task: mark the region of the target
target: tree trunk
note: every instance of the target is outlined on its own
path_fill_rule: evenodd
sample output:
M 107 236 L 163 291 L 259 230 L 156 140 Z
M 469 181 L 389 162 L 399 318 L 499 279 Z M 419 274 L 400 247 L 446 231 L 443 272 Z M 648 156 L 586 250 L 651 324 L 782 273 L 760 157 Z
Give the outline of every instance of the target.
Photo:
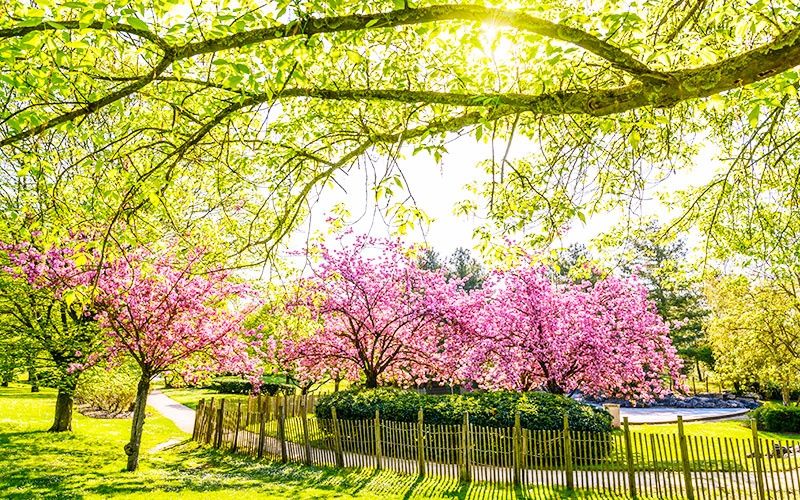
M 9 381 L 5 380 L 4 380 L 0 383 L 0 387 L 9 387 Z
M 557 384 L 555 380 L 551 379 L 549 379 L 546 383 L 546 387 L 548 392 L 555 394 L 564 394 L 564 390 Z
M 339 392 L 340 388 L 340 386 L 341 378 L 336 377 L 335 379 L 334 377 L 334 392 L 337 393 Z
M 790 393 L 789 388 L 787 384 L 783 384 L 781 388 L 781 392 L 783 405 L 788 406 L 790 403 Z
M 368 389 L 377 388 L 378 384 L 377 380 L 378 374 L 376 373 L 366 373 L 366 377 L 365 386 Z
M 130 442 L 124 446 L 125 453 L 128 455 L 127 470 L 131 472 L 135 471 L 138 467 L 140 449 L 144 423 L 148 392 L 149 392 L 151 375 L 143 371 L 138 385 L 131 430 Z
M 71 422 L 72 424 L 73 399 L 72 392 L 64 388 L 59 388 L 56 404 L 54 422 L 48 432 L 63 432 L 72 431 Z
M 31 392 L 36 393 L 40 391 L 39 384 L 39 379 L 37 371 L 35 365 L 30 365 L 28 372 L 28 380 L 31 384 Z

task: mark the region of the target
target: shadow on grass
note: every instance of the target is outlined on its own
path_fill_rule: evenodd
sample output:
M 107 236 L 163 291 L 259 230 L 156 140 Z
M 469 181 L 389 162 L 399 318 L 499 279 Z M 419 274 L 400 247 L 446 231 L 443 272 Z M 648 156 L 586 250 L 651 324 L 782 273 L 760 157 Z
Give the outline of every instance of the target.
M 140 471 L 132 474 L 124 472 L 125 456 L 119 444 L 103 441 L 101 437 L 89 437 L 67 433 L 53 434 L 41 430 L 31 431 L 14 429 L 0 424 L 0 498 L 12 500 L 97 497 L 108 498 L 155 498 L 306 499 L 342 498 L 412 500 L 417 499 L 504 500 L 579 498 L 616 498 L 608 495 L 568 493 L 560 489 L 534 489 L 497 486 L 481 483 L 461 483 L 457 479 L 435 476 L 420 477 L 396 472 L 359 469 L 338 469 L 279 463 L 226 454 L 187 441 L 156 453 L 143 452 Z

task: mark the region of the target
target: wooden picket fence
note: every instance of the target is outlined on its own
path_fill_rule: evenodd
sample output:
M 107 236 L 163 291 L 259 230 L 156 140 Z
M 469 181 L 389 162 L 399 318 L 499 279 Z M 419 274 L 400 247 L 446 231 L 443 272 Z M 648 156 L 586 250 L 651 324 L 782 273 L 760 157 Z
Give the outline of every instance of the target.
M 421 476 L 432 475 L 510 485 L 547 496 L 555 490 L 579 490 L 631 498 L 648 497 L 686 499 L 797 499 L 800 488 L 800 441 L 778 441 L 762 438 L 753 426 L 751 439 L 686 435 L 680 417 L 676 434 L 650 434 L 633 432 L 625 420 L 622 433 L 616 435 L 571 430 L 565 417 L 563 430 L 533 431 L 521 427 L 518 414 L 511 428 L 494 428 L 472 425 L 466 413 L 460 425 L 425 424 L 421 410 L 415 423 L 386 421 L 377 412 L 373 420 L 339 420 L 334 409 L 332 419 L 317 419 L 311 413 L 313 399 L 300 398 L 297 402 L 281 397 L 267 406 L 264 401 L 232 404 L 223 400 L 200 401 L 196 415 L 193 439 L 220 449 L 259 458 L 265 457 L 314 465 L 384 469 Z

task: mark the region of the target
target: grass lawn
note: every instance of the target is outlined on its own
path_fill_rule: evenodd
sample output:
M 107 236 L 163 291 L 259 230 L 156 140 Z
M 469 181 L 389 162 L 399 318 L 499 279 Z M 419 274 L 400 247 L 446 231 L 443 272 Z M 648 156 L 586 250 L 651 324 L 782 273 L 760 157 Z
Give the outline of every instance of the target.
M 235 400 L 247 401 L 250 397 L 246 395 L 222 394 L 210 388 L 187 388 L 165 389 L 161 388 L 161 392 L 167 396 L 193 409 L 196 409 L 200 400 L 205 399 L 207 400 L 213 397 L 218 399 L 223 398 L 231 402 Z
M 684 428 L 687 435 L 702 436 L 721 438 L 750 439 L 752 436 L 749 420 L 730 420 L 714 422 L 705 422 L 685 423 Z M 677 424 L 659 424 L 657 425 L 633 425 L 630 427 L 632 432 L 649 434 L 677 434 Z M 760 430 L 758 435 L 763 438 L 774 440 L 800 440 L 800 435 L 793 433 L 785 433 L 769 432 Z
M 489 499 L 531 498 L 527 493 L 479 484 L 461 484 L 456 481 L 435 477 L 423 479 L 389 472 L 342 470 L 258 461 L 220 454 L 187 441 L 187 437 L 169 421 L 151 410 L 145 425 L 140 471 L 131 474 L 122 471 L 126 462 L 122 447 L 127 440 L 130 424 L 129 420 L 97 420 L 75 415 L 74 433 L 52 434 L 45 432 L 50 425 L 55 401 L 55 391 L 46 389 L 37 394 L 30 394 L 28 385 L 14 384 L 9 388 L 0 388 L 0 499 L 113 499 L 134 498 L 163 499 L 297 499 L 301 500 L 322 499 Z M 149 452 L 155 445 L 177 438 L 184 440 L 181 444 L 159 452 Z M 544 498 L 576 498 L 565 493 L 549 491 Z

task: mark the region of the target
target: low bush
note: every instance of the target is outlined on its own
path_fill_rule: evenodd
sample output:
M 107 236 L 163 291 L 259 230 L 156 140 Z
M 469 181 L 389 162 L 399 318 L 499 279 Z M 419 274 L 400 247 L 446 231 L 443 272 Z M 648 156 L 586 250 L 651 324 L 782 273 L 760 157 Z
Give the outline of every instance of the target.
M 563 418 L 566 414 L 571 429 L 577 431 L 611 432 L 611 415 L 603 410 L 597 409 L 563 396 L 544 393 L 527 393 L 523 394 L 506 392 L 472 393 L 461 395 L 426 395 L 410 391 L 379 389 L 358 391 L 343 391 L 322 396 L 316 404 L 316 416 L 323 419 L 331 418 L 331 408 L 336 407 L 338 419 L 357 420 L 374 418 L 375 410 L 380 411 L 381 419 L 404 422 L 416 422 L 418 410 L 422 409 L 425 423 L 443 425 L 457 425 L 462 423 L 463 414 L 468 411 L 470 420 L 473 425 L 497 428 L 513 427 L 515 413 L 520 412 L 521 427 L 532 430 L 559 430 L 563 428 Z
M 135 368 L 125 366 L 106 369 L 99 365 L 88 370 L 81 375 L 74 397 L 80 402 L 89 406 L 93 409 L 102 411 L 112 414 L 119 414 L 131 410 L 136 397 L 139 375 Z
M 733 386 L 733 392 L 738 395 L 745 393 L 755 393 L 760 395 L 762 400 L 782 400 L 782 389 L 781 385 L 773 382 L 744 382 L 734 381 Z M 789 398 L 794 401 L 800 400 L 800 389 L 796 386 L 791 386 L 789 392 Z
M 210 388 L 222 394 L 249 394 L 253 392 L 253 385 L 248 381 L 239 379 L 221 378 L 216 378 L 211 380 Z M 290 395 L 295 393 L 295 387 L 286 384 L 262 383 L 260 387 L 260 392 L 266 394 L 273 396 L 280 393 Z
M 767 431 L 776 432 L 800 432 L 800 407 L 794 406 L 787 406 L 775 404 L 768 404 L 751 412 L 751 416 L 756 419 L 759 428 Z
M 47 367 L 37 369 L 37 377 L 39 386 L 53 388 L 58 388 L 60 382 L 63 380 L 64 376 L 61 372 L 54 368 Z
M 607 455 L 612 449 L 610 437 L 611 417 L 608 413 L 565 397 L 546 393 L 473 393 L 462 395 L 425 395 L 410 391 L 378 389 L 379 390 L 347 391 L 322 396 L 317 403 L 315 411 L 323 430 L 330 433 L 332 408 L 336 408 L 340 420 L 374 420 L 375 410 L 380 411 L 381 420 L 409 423 L 417 421 L 419 408 L 423 409 L 423 418 L 429 438 L 439 446 L 437 457 L 447 463 L 457 463 L 462 438 L 459 431 L 443 431 L 441 425 L 462 425 L 464 412 L 468 412 L 470 423 L 483 428 L 477 432 L 472 448 L 472 460 L 479 465 L 499 463 L 510 458 L 509 428 L 513 427 L 516 412 L 520 413 L 520 422 L 523 429 L 538 431 L 559 431 L 563 429 L 563 420 L 565 414 L 573 431 L 593 431 L 582 436 L 580 449 L 573 449 L 573 459 L 578 463 L 587 463 Z M 560 432 L 533 436 L 527 443 L 528 453 L 553 466 L 561 462 Z M 343 425 L 340 434 L 344 451 L 358 452 L 361 446 L 373 446 L 372 432 L 358 432 L 358 426 Z M 388 444 L 383 451 L 386 456 L 402 456 L 403 446 Z M 397 433 L 390 433 L 389 440 L 398 439 Z

